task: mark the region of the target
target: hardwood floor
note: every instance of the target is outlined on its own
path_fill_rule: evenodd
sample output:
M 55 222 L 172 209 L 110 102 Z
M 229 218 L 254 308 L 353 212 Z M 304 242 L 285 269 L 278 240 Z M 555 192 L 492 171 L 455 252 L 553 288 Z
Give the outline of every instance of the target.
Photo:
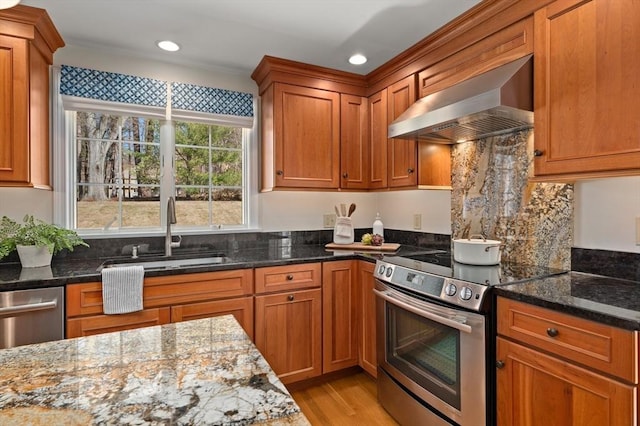
M 291 391 L 294 399 L 313 426 L 322 426 L 327 425 L 344 426 L 362 425 L 373 426 L 378 425 L 382 426 L 387 425 L 394 426 L 398 425 L 377 402 L 377 390 L 375 380 L 362 371 L 355 374 L 330 380 L 301 389 Z

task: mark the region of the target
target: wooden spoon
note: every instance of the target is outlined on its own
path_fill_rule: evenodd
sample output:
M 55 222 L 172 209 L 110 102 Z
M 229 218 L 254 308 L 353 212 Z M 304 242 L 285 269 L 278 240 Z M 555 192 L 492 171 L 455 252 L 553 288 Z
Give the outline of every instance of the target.
M 356 209 L 356 205 L 353 203 L 351 203 L 349 208 L 347 216 L 349 217 L 353 214 Z
M 338 206 L 334 206 L 335 211 L 336 213 L 336 217 L 340 217 L 341 216 L 339 211 L 337 207 Z

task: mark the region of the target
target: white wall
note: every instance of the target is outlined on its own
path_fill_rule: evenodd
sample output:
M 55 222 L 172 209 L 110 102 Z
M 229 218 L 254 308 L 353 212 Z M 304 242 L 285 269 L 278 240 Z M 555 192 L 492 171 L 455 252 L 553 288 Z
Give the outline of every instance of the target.
M 574 246 L 582 248 L 611 250 L 635 253 L 640 253 L 640 247 L 635 242 L 636 232 L 635 225 L 636 217 L 640 217 L 640 177 L 623 177 L 584 181 L 575 183 L 574 234 Z
M 30 214 L 37 218 L 41 219 L 50 223 L 53 218 L 53 192 L 39 189 L 23 188 L 8 188 L 0 187 L 0 217 L 5 215 L 21 223 L 25 214 Z
M 355 203 L 357 207 L 352 219 L 355 228 L 371 228 L 377 212 L 381 214 L 385 228 L 409 231 L 413 230 L 413 215 L 417 213 L 422 214 L 422 231 L 449 235 L 451 231 L 450 198 L 450 191 L 418 190 L 409 191 L 375 192 L 330 192 L 308 191 L 277 191 L 260 194 L 259 198 L 260 212 L 260 221 L 264 230 L 312 230 L 323 229 L 323 215 L 334 213 L 335 205 Z

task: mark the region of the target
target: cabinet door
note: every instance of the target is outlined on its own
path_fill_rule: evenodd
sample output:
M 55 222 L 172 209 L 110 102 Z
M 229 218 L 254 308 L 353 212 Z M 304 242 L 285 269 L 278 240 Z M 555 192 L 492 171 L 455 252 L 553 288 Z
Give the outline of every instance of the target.
M 0 99 L 0 149 L 0 183 L 5 184 L 16 184 L 29 182 L 29 153 L 30 155 L 28 130 L 29 92 L 28 43 L 25 39 L 6 36 L 0 36 L 0 91 L 3 95 Z
M 284 84 L 276 83 L 273 102 L 273 111 L 275 127 L 275 181 L 277 187 L 310 188 L 338 188 L 340 167 L 340 95 L 334 92 Z
M 110 332 L 119 331 L 170 323 L 170 309 L 167 307 L 156 309 L 145 309 L 141 311 L 126 314 L 112 315 L 99 315 L 80 318 L 68 319 L 66 325 L 66 337 L 70 338 L 87 336 Z
M 357 96 L 343 94 L 340 96 L 341 104 L 340 119 L 341 131 L 341 139 L 340 143 L 341 155 L 341 188 L 362 189 L 368 188 L 369 158 L 368 113 L 368 102 L 367 98 Z
M 315 289 L 264 295 L 255 297 L 255 344 L 284 384 L 319 376 L 322 372 L 322 315 L 321 306 L 322 300 L 321 289 Z
M 359 305 L 358 309 L 359 317 L 358 321 L 359 325 L 359 365 L 368 373 L 377 378 L 376 333 L 376 301 L 373 289 L 375 285 L 374 276 L 375 264 L 363 261 L 359 261 L 358 275 L 359 291 L 358 301 Z
M 618 426 L 633 425 L 636 391 L 634 387 L 626 385 L 542 353 L 511 342 L 499 337 L 497 341 L 497 360 L 505 365 L 497 371 L 497 406 L 498 426 L 548 426 L 552 425 L 565 426 L 601 425 Z
M 388 140 L 388 187 L 396 187 L 413 186 L 417 184 L 417 144 L 415 139 L 404 139 L 394 138 Z M 393 121 L 410 106 L 416 101 L 416 84 L 415 75 L 411 75 L 387 88 L 388 104 L 388 124 Z
M 249 297 L 210 301 L 208 302 L 195 303 L 173 306 L 171 308 L 171 322 L 178 322 L 225 315 L 232 314 L 243 328 L 252 341 L 254 337 L 254 320 L 253 297 Z
M 388 185 L 388 174 L 387 170 L 388 156 L 388 114 L 387 89 L 384 89 L 369 97 L 369 132 L 370 136 L 369 173 L 369 189 L 375 189 L 386 188 Z
M 358 365 L 358 353 L 357 300 L 358 296 L 357 277 L 357 262 L 349 260 L 344 261 L 323 262 L 323 271 L 322 303 L 323 311 L 323 374 L 353 366 Z
M 419 180 L 418 184 L 422 187 L 428 187 L 434 189 L 451 189 L 451 146 L 447 145 L 420 141 L 418 144 L 419 159 L 418 163 L 419 171 Z
M 640 94 L 638 79 L 640 72 L 640 2 L 633 0 L 608 1 L 604 0 L 559 0 L 535 13 L 535 63 L 535 92 L 534 97 L 535 119 L 535 148 L 540 152 L 534 162 L 534 172 L 536 176 L 555 175 L 592 176 L 640 173 L 640 140 L 637 105 Z

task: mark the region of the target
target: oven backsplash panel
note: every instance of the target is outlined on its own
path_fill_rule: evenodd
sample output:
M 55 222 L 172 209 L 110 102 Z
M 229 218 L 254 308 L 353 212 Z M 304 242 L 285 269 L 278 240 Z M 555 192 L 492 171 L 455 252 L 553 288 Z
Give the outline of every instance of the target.
M 479 141 L 457 144 L 452 147 L 452 238 L 466 238 L 473 234 L 482 234 L 488 238 L 504 241 L 502 260 L 565 269 L 571 269 L 571 249 L 573 238 L 573 184 L 535 183 L 528 181 L 533 174 L 533 130 L 529 130 L 487 138 Z

